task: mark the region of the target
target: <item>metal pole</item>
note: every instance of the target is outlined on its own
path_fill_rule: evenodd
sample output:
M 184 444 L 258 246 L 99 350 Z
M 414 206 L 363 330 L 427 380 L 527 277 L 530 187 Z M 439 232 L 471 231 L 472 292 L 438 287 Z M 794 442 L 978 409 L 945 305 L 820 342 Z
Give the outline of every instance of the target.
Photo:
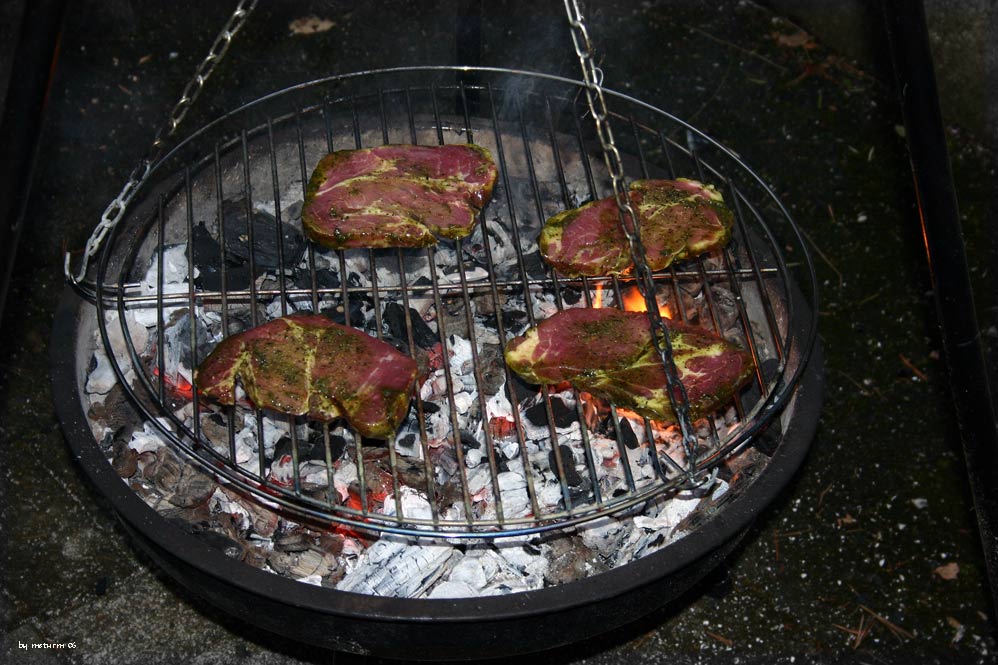
M 883 0 L 883 8 L 906 131 L 922 234 L 927 254 L 949 379 L 984 551 L 994 606 L 998 609 L 998 429 L 976 314 L 942 119 L 922 2 L 906 0 Z
M 0 317 L 1 321 L 27 205 L 43 112 L 56 57 L 58 37 L 64 11 L 64 0 L 33 0 L 25 3 L 18 43 L 14 52 L 9 83 L 0 124 L 0 217 Z

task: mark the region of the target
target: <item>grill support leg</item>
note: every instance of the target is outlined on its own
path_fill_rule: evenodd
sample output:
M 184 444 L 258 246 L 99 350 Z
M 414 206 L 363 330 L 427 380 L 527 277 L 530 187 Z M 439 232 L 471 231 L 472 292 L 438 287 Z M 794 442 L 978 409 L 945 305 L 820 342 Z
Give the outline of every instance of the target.
M 926 249 L 951 389 L 982 540 L 994 607 L 998 610 L 998 428 L 976 313 L 936 84 L 923 6 L 921 2 L 883 0 L 883 8 L 906 131 L 922 234 Z

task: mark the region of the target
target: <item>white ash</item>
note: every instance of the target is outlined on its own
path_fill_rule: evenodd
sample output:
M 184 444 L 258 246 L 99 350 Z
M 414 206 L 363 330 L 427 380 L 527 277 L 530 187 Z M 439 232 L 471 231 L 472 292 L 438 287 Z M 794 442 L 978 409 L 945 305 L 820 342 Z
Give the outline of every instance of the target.
M 187 255 L 187 244 L 179 244 L 166 247 L 163 252 L 162 291 L 159 287 L 160 270 L 158 253 L 153 253 L 147 270 L 139 285 L 143 295 L 155 296 L 159 293 L 163 293 L 165 305 L 162 314 L 163 320 L 168 320 L 177 311 L 187 306 L 187 302 L 177 306 L 170 304 L 176 301 L 166 296 L 181 294 L 189 294 L 190 287 L 188 282 L 189 270 Z M 137 321 L 141 326 L 152 327 L 158 325 L 159 316 L 155 308 L 141 308 L 133 311 Z M 200 274 L 195 266 L 193 278 Z
M 448 562 L 459 552 L 450 545 L 426 545 L 410 543 L 405 540 L 385 536 L 381 538 L 365 550 L 351 566 L 344 578 L 336 586 L 340 590 L 379 596 L 413 598 L 423 596 L 445 571 Z

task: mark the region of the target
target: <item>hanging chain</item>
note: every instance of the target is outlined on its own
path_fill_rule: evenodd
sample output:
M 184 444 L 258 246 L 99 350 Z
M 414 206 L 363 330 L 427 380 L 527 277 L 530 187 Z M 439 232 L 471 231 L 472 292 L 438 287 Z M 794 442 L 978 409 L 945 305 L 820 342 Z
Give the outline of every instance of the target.
M 645 301 L 648 315 L 652 325 L 652 339 L 664 365 L 668 395 L 679 424 L 687 460 L 687 476 L 690 483 L 694 480 L 696 440 L 689 411 L 689 400 L 685 387 L 679 379 L 668 328 L 660 313 L 655 294 L 656 289 L 641 240 L 638 219 L 629 194 L 620 153 L 616 146 L 611 128 L 602 85 L 603 73 L 596 65 L 588 31 L 578 0 L 564 0 L 576 54 L 581 66 L 589 110 L 592 115 L 608 172 L 610 176 L 616 203 L 620 214 L 621 226 L 628 240 L 635 268 L 636 284 Z
M 157 133 L 147 154 L 131 172 L 121 191 L 108 205 L 102 214 L 99 222 L 86 244 L 79 270 L 76 274 L 72 274 L 70 253 L 66 252 L 64 258 L 64 272 L 67 280 L 78 287 L 84 280 L 91 260 L 98 252 L 108 232 L 119 223 L 139 184 L 148 174 L 152 166 L 162 153 L 165 141 L 174 135 L 188 111 L 200 94 L 205 84 L 225 55 L 234 37 L 244 25 L 248 17 L 257 4 L 258 0 L 241 0 L 212 44 L 207 55 L 198 65 L 193 76 L 187 83 L 179 99 L 172 109 L 166 122 Z

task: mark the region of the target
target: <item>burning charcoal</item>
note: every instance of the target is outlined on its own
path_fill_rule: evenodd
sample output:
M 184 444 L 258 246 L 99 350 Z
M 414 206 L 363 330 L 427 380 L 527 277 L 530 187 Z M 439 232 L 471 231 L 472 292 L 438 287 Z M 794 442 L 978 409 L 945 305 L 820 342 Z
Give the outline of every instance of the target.
M 408 340 L 408 335 L 403 307 L 397 303 L 391 302 L 384 307 L 383 319 L 388 330 L 393 336 L 400 340 Z M 409 319 L 411 323 L 414 342 L 420 347 L 427 350 L 431 348 L 439 341 L 438 337 L 422 318 L 415 309 L 409 307 Z
M 562 478 L 561 471 L 564 470 L 565 476 L 565 483 L 570 487 L 576 488 L 582 486 L 584 478 L 578 473 L 575 467 L 574 458 L 571 448 L 563 444 L 559 444 L 559 450 L 563 466 L 559 468 L 554 450 L 549 451 L 548 456 L 548 462 L 552 471 L 559 480 Z
M 628 418 L 620 418 L 619 423 L 619 428 L 621 439 L 627 448 L 633 450 L 638 448 L 639 441 Z
M 253 244 L 250 248 L 245 202 L 241 201 L 223 201 L 224 230 L 226 258 L 232 261 L 241 260 L 248 263 L 252 251 L 256 271 L 255 278 L 268 270 L 276 270 L 280 265 L 278 249 L 278 226 L 276 217 L 266 212 L 255 209 L 251 212 Z M 283 244 L 284 264 L 287 267 L 295 266 L 300 262 L 306 247 L 306 241 L 298 230 L 287 224 L 280 224 Z

